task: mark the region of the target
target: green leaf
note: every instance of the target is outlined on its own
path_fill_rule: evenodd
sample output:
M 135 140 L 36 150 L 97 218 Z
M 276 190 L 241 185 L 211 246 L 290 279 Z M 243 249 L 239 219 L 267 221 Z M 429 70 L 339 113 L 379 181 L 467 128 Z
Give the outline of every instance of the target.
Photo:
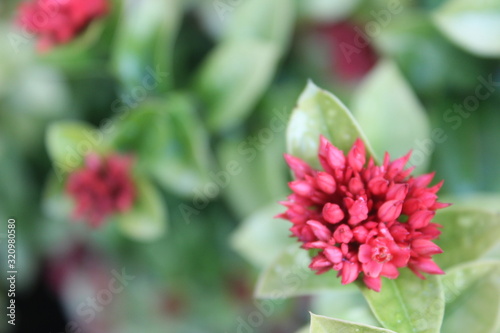
M 44 214 L 52 220 L 64 221 L 67 225 L 67 220 L 70 215 L 74 205 L 70 197 L 64 194 L 64 188 L 65 182 L 60 181 L 56 178 L 55 174 L 50 174 L 47 178 L 46 182 L 44 186 L 43 194 L 42 199 L 42 207 Z
M 208 125 L 211 130 L 220 131 L 240 123 L 248 114 L 271 81 L 277 64 L 279 53 L 277 46 L 271 42 L 252 40 L 232 40 L 221 44 L 211 53 L 203 64 L 196 82 L 196 90 L 200 95 L 208 108 Z
M 212 163 L 212 159 L 208 145 L 209 141 L 207 133 L 196 115 L 192 99 L 188 95 L 181 93 L 170 93 L 163 101 L 158 101 L 157 108 L 161 113 L 165 115 L 162 125 L 167 137 L 161 142 L 162 146 L 161 154 L 157 160 L 149 166 L 150 173 L 162 185 L 169 190 L 175 191 L 177 194 L 185 196 L 193 195 L 193 190 L 197 187 L 204 185 L 207 181 L 207 171 Z
M 78 121 L 59 121 L 50 125 L 46 133 L 46 145 L 48 153 L 52 160 L 56 175 L 60 181 L 64 175 L 82 165 L 85 155 L 93 151 L 97 152 L 105 150 L 105 139 L 102 131 L 98 131 L 92 126 L 86 123 Z
M 292 0 L 277 0 L 273 1 L 261 0 L 247 0 L 242 5 L 237 7 L 237 11 L 232 18 L 230 23 L 226 31 L 225 40 L 259 40 L 273 43 L 279 46 L 281 54 L 289 41 L 293 28 L 294 8 L 294 4 Z
M 395 332 L 381 328 L 365 325 L 347 321 L 336 319 L 318 315 L 311 313 L 311 322 L 310 333 L 349 333 L 353 332 L 362 333 L 392 333 L 396 333 Z
M 439 239 L 434 242 L 443 249 L 443 253 L 434 257 L 436 262 L 441 268 L 445 269 L 461 263 L 473 260 L 479 258 L 497 243 L 500 238 L 500 214 L 478 209 L 468 208 L 463 208 L 456 206 L 438 212 L 434 218 L 433 222 L 443 225 L 443 229 Z
M 439 8 L 432 15 L 434 22 L 444 35 L 457 45 L 474 54 L 479 56 L 492 57 L 496 57 L 500 56 L 500 2 L 496 0 L 483 0 L 479 1 L 471 0 L 448 0 Z
M 462 196 L 444 196 L 440 198 L 440 202 L 452 202 L 455 207 L 476 209 L 488 211 L 494 214 L 500 214 L 500 195 L 496 193 L 477 192 L 468 195 Z
M 118 116 L 113 124 L 104 128 L 110 133 L 110 141 L 117 150 L 128 151 L 137 156 L 138 168 L 146 171 L 158 180 L 163 187 L 184 196 L 192 194 L 193 188 L 204 183 L 206 179 L 206 170 L 209 166 L 210 160 L 207 135 L 195 113 L 193 104 L 189 96 L 182 93 L 171 93 L 160 99 L 151 99 L 141 104 L 138 108 Z
M 441 333 L 468 332 L 497 332 L 500 327 L 500 261 L 475 261 L 458 266 L 448 271 L 446 275 L 442 277 L 442 280 L 447 303 Z
M 112 61 L 113 67 L 122 83 L 131 94 L 141 88 L 146 94 L 152 91 L 165 92 L 170 87 L 172 76 L 172 52 L 181 15 L 182 7 L 178 0 L 150 0 L 148 1 L 127 1 L 123 8 L 122 16 L 117 30 Z
M 434 143 L 430 138 L 430 123 L 424 110 L 411 88 L 404 78 L 395 64 L 389 61 L 381 61 L 364 80 L 356 92 L 352 104 L 352 112 L 368 137 L 377 156 L 380 160 L 386 151 L 396 158 L 404 155 L 413 149 L 412 157 L 410 163 L 418 166 L 420 170 L 426 170 Z
M 234 171 L 230 180 L 224 188 L 224 195 L 227 202 L 236 213 L 240 219 L 244 219 L 271 202 L 275 202 L 284 198 L 289 192 L 287 185 L 289 174 L 284 161 L 281 157 L 284 150 L 284 138 L 281 131 L 274 132 L 267 128 L 259 128 L 259 131 L 245 137 L 241 136 L 225 140 L 218 145 L 216 149 L 221 171 L 231 171 L 230 166 L 234 164 L 238 166 Z M 268 135 L 265 141 L 260 139 L 256 140 L 261 133 Z M 241 198 L 244 193 L 244 199 Z
M 285 221 L 274 218 L 274 216 L 284 211 L 284 207 L 276 203 L 259 210 L 243 221 L 231 237 L 231 245 L 237 252 L 258 267 L 265 267 L 271 263 L 275 258 L 285 248 L 289 245 L 297 241 L 289 237 L 289 229 L 291 224 Z
M 341 285 L 340 280 L 333 271 L 318 275 L 308 267 L 311 260 L 307 251 L 300 248 L 298 244 L 290 246 L 279 255 L 261 274 L 257 283 L 255 292 L 255 296 L 259 298 L 285 298 L 297 296 L 313 294 L 334 289 L 353 290 L 351 285 Z
M 361 293 L 357 290 L 347 291 L 339 289 L 339 290 L 324 292 L 313 296 L 311 302 L 311 311 L 317 314 L 367 325 L 377 326 L 379 323 L 372 313 L 366 301 Z
M 444 292 L 439 277 L 433 275 L 429 276 L 424 280 L 418 278 L 408 269 L 402 269 L 398 278 L 391 280 L 384 278 L 380 292 L 376 292 L 359 283 L 360 288 L 375 316 L 384 327 L 395 331 L 399 333 L 439 333 L 444 311 Z
M 359 0 L 339 0 L 335 1 L 321 0 L 311 0 L 305 1 L 299 0 L 295 0 L 299 9 L 299 15 L 314 22 L 321 22 L 332 23 L 346 18 L 357 8 L 361 1 Z
M 162 155 L 168 136 L 166 122 L 165 105 L 158 101 L 149 101 L 142 104 L 137 108 L 126 113 L 119 115 L 109 127 L 104 127 L 110 134 L 110 142 L 113 147 L 120 151 L 133 152 L 137 158 L 137 162 L 142 166 L 147 166 L 156 162 Z
M 291 115 L 286 134 L 287 142 L 287 152 L 292 155 L 300 158 L 307 162 L 314 167 L 318 168 L 320 165 L 317 157 L 319 145 L 320 135 L 325 136 L 334 145 L 345 152 L 349 150 L 354 142 L 359 136 L 366 144 L 368 153 L 375 157 L 368 141 L 365 135 L 359 125 L 345 105 L 334 95 L 318 87 L 313 83 L 310 80 L 299 98 L 296 106 Z
M 167 222 L 167 216 L 166 205 L 163 201 L 160 194 L 149 182 L 144 179 L 137 179 L 135 183 L 137 187 L 137 198 L 136 202 L 131 210 L 116 216 L 116 220 L 124 234 L 133 239 L 140 241 L 152 241 L 162 236 L 166 230 Z

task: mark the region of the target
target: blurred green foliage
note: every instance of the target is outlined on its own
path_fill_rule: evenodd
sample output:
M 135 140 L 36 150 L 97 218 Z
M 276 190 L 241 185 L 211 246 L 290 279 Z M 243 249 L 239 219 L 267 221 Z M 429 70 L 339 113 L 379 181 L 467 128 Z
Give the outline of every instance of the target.
M 19 289 L 28 292 L 38 274 L 48 268 L 44 265 L 82 243 L 101 254 L 101 260 L 107 264 L 102 277 L 109 280 L 109 271 L 126 267 L 138 278 L 99 317 L 107 317 L 116 332 L 232 332 L 246 325 L 259 332 L 290 332 L 307 323 L 307 298 L 276 302 L 268 317 L 251 298 L 257 270 L 278 257 L 277 244 L 289 244 L 285 234 L 269 237 L 268 224 L 287 224 L 271 218 L 272 205 L 287 195 L 286 181 L 291 178 L 281 155 L 286 151 L 285 126 L 299 96 L 308 79 L 340 97 L 353 110 L 378 157 L 385 148 L 397 156 L 411 148 L 422 153 L 421 164 L 437 172 L 436 178 L 446 180 L 442 191 L 456 199 L 481 192 L 494 193 L 500 191 L 500 95 L 499 6 L 494 0 L 476 3 L 472 0 L 424 1 L 370 0 L 349 1 L 293 0 L 168 0 L 114 0 L 110 15 L 91 24 L 77 39 L 42 55 L 34 52 L 35 37 L 14 26 L 18 1 L 8 0 L 0 4 L 0 220 L 14 217 L 18 220 Z M 64 177 L 83 158 L 78 143 L 89 141 L 99 150 L 129 152 L 137 156 L 135 175 L 143 195 L 132 213 L 109 221 L 102 229 L 92 230 L 70 219 L 71 202 L 64 192 Z M 318 33 L 319 27 L 334 26 L 340 21 L 357 25 L 380 59 L 373 72 L 364 79 L 341 80 L 338 67 L 345 54 L 332 52 L 329 46 L 340 41 Z M 69 319 L 81 320 L 74 308 L 79 304 L 69 289 L 59 293 Z M 76 151 L 76 164 L 67 170 L 68 146 Z M 245 236 L 246 232 L 230 237 L 242 220 L 253 236 Z M 88 139 L 82 131 L 64 125 L 74 124 L 97 131 Z M 253 312 L 260 313 L 262 324 L 250 325 Z M 57 159 L 63 158 L 63 177 L 58 177 Z M 315 154 L 315 148 L 302 144 L 308 157 Z M 74 289 L 89 287 L 76 279 Z M 346 42 L 352 47 L 363 49 L 354 40 Z M 350 54 L 355 65 L 362 55 Z M 411 119 L 408 109 L 420 112 Z M 232 249 L 241 251 L 253 266 Z M 500 207 L 499 200 L 492 200 L 492 207 Z M 257 219 L 263 223 L 247 226 Z M 2 292 L 0 302 L 7 300 Z

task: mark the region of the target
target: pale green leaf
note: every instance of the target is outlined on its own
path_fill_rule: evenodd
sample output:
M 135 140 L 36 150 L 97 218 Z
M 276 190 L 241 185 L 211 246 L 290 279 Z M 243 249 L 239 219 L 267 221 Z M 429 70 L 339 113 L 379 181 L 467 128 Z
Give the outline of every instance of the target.
M 146 180 L 142 179 L 135 182 L 137 187 L 137 199 L 132 209 L 122 214 L 116 216 L 116 220 L 124 234 L 133 239 L 141 241 L 151 241 L 157 239 L 162 236 L 166 230 L 167 224 L 167 216 L 166 205 L 162 200 L 160 193 Z
M 311 311 L 317 314 L 357 323 L 375 326 L 379 325 L 379 323 L 372 313 L 366 301 L 361 293 L 357 290 L 347 291 L 340 289 L 339 290 L 324 292 L 313 296 L 311 302 Z
M 304 326 L 297 330 L 295 333 L 310 333 L 310 326 L 308 325 L 306 326 Z
M 316 86 L 313 82 L 309 81 L 306 87 L 299 98 L 296 106 L 291 115 L 287 130 L 287 152 L 292 155 L 300 158 L 317 168 L 320 164 L 317 156 L 319 147 L 320 135 L 325 136 L 332 144 L 345 152 L 349 150 L 356 139 L 360 138 L 366 143 L 368 154 L 375 156 L 367 139 L 359 125 L 345 105 L 334 95 Z
M 500 2 L 496 0 L 448 0 L 439 8 L 432 15 L 434 22 L 444 35 L 457 45 L 476 55 L 490 57 L 496 57 L 500 56 Z
M 275 203 L 257 211 L 242 222 L 238 228 L 231 236 L 231 245 L 238 253 L 257 266 L 263 268 L 270 264 L 287 246 L 296 242 L 296 240 L 290 237 L 289 229 L 292 224 L 287 221 L 274 218 L 274 216 L 285 211 L 285 207 Z
M 495 214 L 496 213 L 500 213 L 500 195 L 496 193 L 478 192 L 463 196 L 444 196 L 440 197 L 440 202 L 448 202 L 453 203 L 454 207 L 478 209 L 481 210 L 485 210 Z
M 434 257 L 436 262 L 441 268 L 445 269 L 461 263 L 473 260 L 480 257 L 494 246 L 500 238 L 500 214 L 472 208 L 463 208 L 455 206 L 437 212 L 433 222 L 443 225 L 442 233 L 439 239 L 434 242 L 445 252 Z
M 354 96 L 352 104 L 352 112 L 368 137 L 377 157 L 381 160 L 386 151 L 394 157 L 402 156 L 413 150 L 410 164 L 418 166 L 418 170 L 426 170 L 434 143 L 430 137 L 430 125 L 426 113 L 411 88 L 394 63 L 387 61 L 381 61 L 364 80 Z
M 336 319 L 318 315 L 311 313 L 311 322 L 310 333 L 354 333 L 352 332 L 361 333 L 395 333 L 395 332 L 385 329 L 377 327 Z
M 167 140 L 167 134 L 165 109 L 165 105 L 158 101 L 147 101 L 135 109 L 118 115 L 113 122 L 106 126 L 103 126 L 102 130 L 109 134 L 109 140 L 112 146 L 119 151 L 132 152 L 136 158 L 138 164 L 146 166 L 153 164 L 160 158 Z
M 328 0 L 310 0 L 306 1 L 300 0 L 295 0 L 298 7 L 299 15 L 315 22 L 319 21 L 329 23 L 339 21 L 346 18 L 357 8 L 361 1 L 359 0 L 338 0 L 334 1 Z
M 168 89 L 172 78 L 172 70 L 171 65 L 173 48 L 181 15 L 182 7 L 178 0 L 150 0 L 146 1 L 126 1 L 117 31 L 112 63 L 114 69 L 122 83 L 127 89 L 127 94 L 133 94 L 140 89 L 145 94 L 151 94 L 155 91 L 164 92 Z
M 271 202 L 276 202 L 283 199 L 289 192 L 287 185 L 289 173 L 281 156 L 284 149 L 284 138 L 282 133 L 271 132 L 274 136 L 267 141 L 255 140 L 259 136 L 260 131 L 248 136 L 222 142 L 216 148 L 221 172 L 230 173 L 230 178 L 227 184 L 223 183 L 224 195 L 227 202 L 241 220 L 246 218 Z M 245 193 L 245 199 L 241 200 L 241 193 Z
M 279 46 L 280 53 L 282 53 L 290 38 L 293 30 L 294 4 L 293 0 L 276 0 L 272 1 L 264 0 L 247 0 L 237 7 L 235 13 L 226 31 L 225 40 L 259 40 L 273 43 Z
M 200 94 L 208 109 L 208 124 L 210 129 L 219 131 L 238 124 L 245 118 L 255 105 L 258 99 L 265 90 L 273 77 L 279 55 L 278 47 L 271 42 L 252 40 L 231 40 L 221 44 L 210 54 L 203 64 L 196 83 L 196 91 Z
M 50 125 L 46 133 L 46 146 L 54 167 L 56 175 L 60 181 L 64 175 L 82 165 L 84 157 L 89 153 L 102 151 L 105 147 L 105 140 L 103 132 L 97 130 L 92 126 L 86 123 L 79 121 L 59 121 Z
M 300 248 L 298 243 L 290 246 L 277 257 L 261 274 L 257 283 L 255 292 L 255 296 L 259 298 L 285 298 L 297 296 L 313 294 L 334 289 L 353 290 L 353 285 L 341 285 L 341 280 L 336 277 L 336 272 L 332 271 L 319 275 L 315 274 L 308 266 L 311 260 L 308 251 Z
M 42 208 L 44 212 L 51 220 L 66 221 L 70 215 L 73 208 L 73 203 L 69 196 L 65 195 L 64 190 L 65 181 L 58 180 L 55 174 L 50 174 L 47 178 L 44 188 L 43 192 L 42 201 Z
M 207 172 L 212 162 L 208 145 L 209 140 L 206 131 L 196 113 L 194 104 L 190 96 L 180 93 L 172 93 L 157 104 L 157 110 L 164 115 L 162 126 L 167 137 L 162 143 L 162 153 L 155 163 L 148 166 L 152 175 L 164 187 L 183 196 L 193 196 L 195 188 L 203 192 L 202 187 L 208 182 Z
M 495 328 L 500 328 L 500 261 L 475 261 L 463 265 L 457 266 L 450 270 L 442 278 L 443 285 L 447 302 L 441 333 L 468 332 L 496 332 Z
M 383 277 L 381 292 L 376 292 L 361 284 L 360 288 L 375 316 L 385 328 L 394 330 L 399 333 L 439 333 L 443 317 L 444 309 L 444 292 L 439 277 L 434 275 L 427 276 L 425 280 L 420 279 L 416 276 L 408 269 L 404 269 L 400 271 L 400 276 L 392 281 Z

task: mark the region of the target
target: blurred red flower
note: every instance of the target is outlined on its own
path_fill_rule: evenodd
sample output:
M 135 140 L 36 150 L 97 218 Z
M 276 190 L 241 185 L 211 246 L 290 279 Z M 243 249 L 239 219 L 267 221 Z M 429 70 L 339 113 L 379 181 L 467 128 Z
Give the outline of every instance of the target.
M 433 177 L 433 173 L 414 177 L 410 176 L 413 168 L 403 169 L 410 157 L 410 153 L 391 162 L 387 152 L 382 165 L 376 165 L 371 157 L 366 164 L 365 145 L 359 138 L 353 145 L 347 156 L 321 136 L 318 157 L 324 171 L 313 170 L 308 164 L 298 158 L 285 154 L 286 161 L 295 174 L 296 180 L 288 183 L 293 192 L 282 204 L 288 208 L 286 212 L 277 216 L 292 221 L 291 232 L 303 243 L 302 247 L 306 249 L 319 249 L 318 254 L 313 257 L 310 268 L 320 274 L 332 269 L 338 271 L 344 285 L 353 282 L 362 274 L 363 281 L 371 289 L 379 291 L 381 287 L 381 276 L 393 279 L 399 275 L 398 269 L 407 266 L 419 277 L 424 278 L 421 272 L 432 274 L 444 274 L 431 257 L 443 251 L 431 241 L 439 236 L 441 226 L 431 222 L 436 210 L 450 205 L 437 202 L 437 193 L 443 182 L 427 188 Z
M 110 8 L 107 0 L 35 0 L 30 2 L 25 2 L 21 4 L 19 9 L 18 24 L 30 32 L 39 36 L 38 47 L 39 51 L 45 51 L 50 50 L 53 46 L 69 42 L 85 29 L 91 21 L 106 14 Z
M 86 156 L 84 167 L 73 172 L 69 175 L 66 187 L 66 192 L 75 200 L 75 208 L 73 214 L 75 219 L 85 219 L 92 227 L 98 227 L 107 216 L 119 212 L 124 212 L 130 209 L 134 202 L 136 191 L 131 174 L 132 159 L 130 156 L 110 155 L 105 158 L 93 153 Z
M 318 27 L 319 34 L 324 38 L 329 49 L 329 55 L 331 59 L 331 67 L 334 73 L 339 75 L 341 80 L 357 80 L 363 78 L 372 68 L 376 64 L 378 57 L 373 47 L 372 47 L 370 38 L 357 26 L 347 21 L 322 25 Z

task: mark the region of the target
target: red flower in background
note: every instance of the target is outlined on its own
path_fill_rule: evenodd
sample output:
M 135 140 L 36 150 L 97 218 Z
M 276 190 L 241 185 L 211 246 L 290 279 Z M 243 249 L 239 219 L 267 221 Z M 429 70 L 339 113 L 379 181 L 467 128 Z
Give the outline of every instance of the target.
M 47 51 L 55 45 L 66 43 L 73 39 L 77 35 L 86 28 L 91 21 L 106 14 L 109 8 L 107 0 L 33 0 L 35 1 L 22 3 L 19 9 L 18 23 L 30 32 L 39 36 L 38 47 L 39 51 Z
M 347 21 L 320 26 L 318 29 L 320 33 L 324 38 L 330 50 L 331 64 L 332 70 L 339 75 L 342 80 L 356 80 L 361 78 L 370 71 L 377 61 L 377 57 L 376 53 L 371 45 L 369 37 L 358 27 Z
M 75 219 L 83 218 L 89 222 L 91 226 L 96 227 L 100 225 L 107 216 L 119 212 L 124 212 L 130 209 L 134 201 L 136 193 L 135 186 L 131 176 L 132 157 L 128 156 L 112 155 L 104 158 L 96 154 L 88 154 L 85 159 L 85 167 L 75 171 L 70 174 L 66 185 L 66 191 L 74 200 L 76 205 L 73 214 Z
M 365 284 L 373 290 L 380 291 L 382 276 L 393 279 L 399 275 L 398 269 L 407 266 L 420 278 L 424 278 L 421 272 L 432 274 L 443 274 L 442 270 L 432 261 L 432 256 L 443 251 L 431 241 L 439 236 L 441 226 L 431 222 L 436 210 L 450 205 L 437 202 L 437 193 L 444 182 L 428 187 L 433 178 L 433 173 L 414 177 L 410 176 L 413 168 L 404 169 L 410 154 L 390 162 L 390 155 L 386 153 L 382 166 L 376 165 L 371 157 L 367 163 L 364 143 L 358 139 L 346 155 L 321 136 L 319 152 L 319 159 L 324 171 L 313 170 L 307 163 L 293 156 L 285 155 L 286 161 L 295 174 L 296 180 L 288 183 L 293 192 L 282 204 L 287 207 L 287 211 L 277 216 L 292 221 L 291 232 L 303 243 L 302 247 L 306 249 L 319 249 L 318 255 L 314 256 L 309 267 L 320 274 L 334 268 L 342 279 L 342 284 L 348 284 L 359 278 L 361 273 Z

